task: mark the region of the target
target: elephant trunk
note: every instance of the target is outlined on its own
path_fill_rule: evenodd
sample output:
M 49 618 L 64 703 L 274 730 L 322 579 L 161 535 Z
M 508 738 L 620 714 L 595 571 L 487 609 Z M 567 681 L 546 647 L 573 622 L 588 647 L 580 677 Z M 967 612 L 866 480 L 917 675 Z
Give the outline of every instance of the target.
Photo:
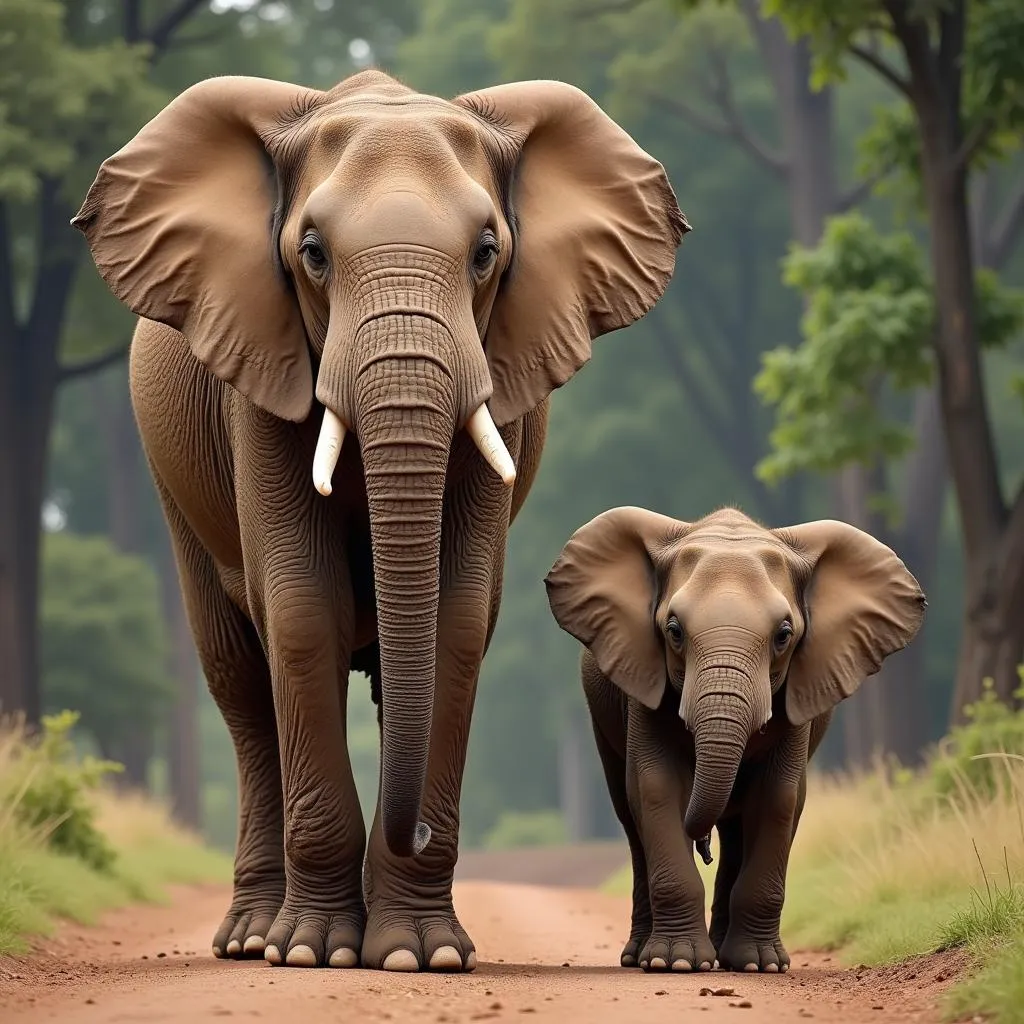
M 392 330 L 386 317 L 367 326 L 389 336 L 390 344 L 370 345 L 379 354 L 365 359 L 355 381 L 355 428 L 360 444 L 369 508 L 382 678 L 382 737 L 381 808 L 383 835 L 390 851 L 399 857 L 418 854 L 430 839 L 430 829 L 420 818 L 428 758 L 434 695 L 442 508 L 448 457 L 458 416 L 458 399 L 453 375 L 432 354 L 438 347 L 415 341 L 417 331 Z M 424 320 L 418 329 L 426 334 L 445 330 L 433 321 Z
M 708 667 L 697 674 L 693 688 L 696 698 L 685 719 L 694 736 L 696 758 L 694 782 L 684 821 L 685 830 L 689 838 L 696 841 L 708 836 L 725 811 L 749 737 L 762 722 L 755 722 L 754 710 L 748 695 L 751 691 L 750 681 L 740 669 Z

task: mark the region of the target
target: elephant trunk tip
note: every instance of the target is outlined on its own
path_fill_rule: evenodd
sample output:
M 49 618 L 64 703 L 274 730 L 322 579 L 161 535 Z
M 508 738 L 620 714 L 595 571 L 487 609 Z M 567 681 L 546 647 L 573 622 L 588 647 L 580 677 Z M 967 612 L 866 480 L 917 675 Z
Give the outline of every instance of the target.
M 385 840 L 388 848 L 394 856 L 406 858 L 418 856 L 424 850 L 431 840 L 432 832 L 429 826 L 423 821 L 417 821 L 412 837 L 404 828 L 389 827 L 385 819 L 384 826 Z
M 707 815 L 696 811 L 692 804 L 686 811 L 684 819 L 684 829 L 688 838 L 698 844 L 699 850 L 705 843 L 708 850 L 709 848 L 711 830 L 718 822 L 714 819 L 709 819 Z M 706 859 L 704 863 L 710 863 Z

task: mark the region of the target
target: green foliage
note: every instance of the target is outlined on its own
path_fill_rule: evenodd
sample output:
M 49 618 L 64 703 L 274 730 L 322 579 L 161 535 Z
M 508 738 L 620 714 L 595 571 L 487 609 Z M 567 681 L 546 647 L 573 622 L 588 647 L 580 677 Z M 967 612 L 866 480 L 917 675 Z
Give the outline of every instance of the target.
M 44 177 L 60 179 L 68 175 L 69 202 L 79 197 L 73 194 L 83 185 L 81 165 L 92 168 L 94 157 L 118 147 L 125 133 L 147 119 L 167 97 L 151 86 L 146 79 L 148 52 L 145 46 L 130 46 L 121 39 L 83 46 L 72 44 L 65 30 L 70 7 L 55 0 L 0 0 L 0 197 L 26 201 L 35 197 Z
M 934 295 L 918 244 L 908 232 L 884 233 L 860 213 L 830 218 L 820 245 L 809 249 L 794 245 L 784 263 L 783 282 L 803 296 L 806 306 L 801 325 L 803 344 L 767 352 L 753 386 L 764 402 L 774 408 L 776 421 L 770 435 L 772 451 L 756 468 L 761 478 L 774 482 L 801 470 L 832 471 L 854 462 L 867 463 L 881 455 L 891 459 L 906 454 L 914 438 L 902 418 L 885 406 L 886 392 L 907 393 L 930 382 L 933 371 L 931 342 L 935 321 Z M 1024 318 L 1024 292 L 1003 287 L 994 273 L 981 269 L 975 278 L 979 337 L 986 348 L 1000 348 L 1019 329 Z
M 76 858 L 96 871 L 110 871 L 115 859 L 114 850 L 95 825 L 95 807 L 89 798 L 106 775 L 121 770 L 121 766 L 112 762 L 77 756 L 70 734 L 78 719 L 77 713 L 65 711 L 58 715 L 42 717 L 42 734 L 36 742 L 21 744 L 14 767 L 2 779 L 4 802 L 9 802 L 14 816 L 25 828 L 45 834 L 47 843 L 53 850 Z
M 567 837 L 564 821 L 561 814 L 556 811 L 545 811 L 527 812 L 507 811 L 502 813 L 495 824 L 485 836 L 482 845 L 489 850 L 537 846 L 554 845 L 566 841 Z
M 981 698 L 963 709 L 968 720 L 964 725 L 955 726 L 941 742 L 929 765 L 929 776 L 931 784 L 937 794 L 944 797 L 962 793 L 966 786 L 971 792 L 994 796 L 1001 785 L 1005 785 L 1006 773 L 1002 755 L 1024 756 L 1024 706 L 1010 707 L 998 698 L 991 679 L 985 679 Z M 1018 701 L 1024 701 L 1024 666 L 1018 669 L 1023 684 L 1014 695 Z
M 48 708 L 73 707 L 80 709 L 82 723 L 106 753 L 116 749 L 119 740 L 137 730 L 153 731 L 173 692 L 167 673 L 167 644 L 156 575 L 150 563 L 140 557 L 121 553 L 104 537 L 81 537 L 66 531 L 45 535 L 43 547 L 41 619 L 44 696 Z

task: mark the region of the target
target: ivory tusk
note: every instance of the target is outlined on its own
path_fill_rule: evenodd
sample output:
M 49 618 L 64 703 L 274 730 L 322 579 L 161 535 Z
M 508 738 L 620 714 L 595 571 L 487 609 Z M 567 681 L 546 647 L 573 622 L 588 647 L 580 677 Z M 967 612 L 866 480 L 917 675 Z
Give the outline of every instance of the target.
M 515 483 L 516 471 L 514 463 L 484 402 L 472 415 L 466 423 L 466 428 L 474 442 L 489 464 L 500 477 L 507 487 Z
M 322 424 L 314 456 L 312 471 L 314 486 L 321 495 L 328 496 L 332 493 L 331 479 L 339 458 L 346 431 L 344 423 L 329 409 L 325 408 Z

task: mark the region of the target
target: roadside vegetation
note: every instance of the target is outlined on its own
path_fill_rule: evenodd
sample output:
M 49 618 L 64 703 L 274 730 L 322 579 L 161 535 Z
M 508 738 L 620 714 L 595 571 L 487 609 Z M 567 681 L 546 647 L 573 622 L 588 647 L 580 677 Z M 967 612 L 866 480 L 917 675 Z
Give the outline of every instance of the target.
M 1024 710 L 1011 710 L 986 686 L 982 698 L 969 708 L 966 724 L 955 728 L 938 744 L 920 771 L 912 772 L 889 763 L 858 775 L 812 776 L 801 826 L 791 854 L 782 932 L 789 948 L 834 950 L 847 964 L 884 965 L 959 947 L 967 952 L 972 969 L 948 994 L 946 1016 L 954 1021 L 980 1014 L 1004 1024 L 1024 1023 Z M 625 895 L 631 890 L 629 866 L 607 881 L 606 890 Z M 714 838 L 715 864 L 700 868 L 709 894 L 719 856 Z
M 15 724 L 0 725 L 0 955 L 25 951 L 31 938 L 48 934 L 59 917 L 87 924 L 104 910 L 131 902 L 163 902 L 166 884 L 231 880 L 231 861 L 225 854 L 207 849 L 198 837 L 175 826 L 161 806 L 137 796 L 119 794 L 105 783 L 121 769 L 116 763 L 79 755 L 70 736 L 78 716 L 66 712 L 45 718 L 41 732 L 32 740 Z

